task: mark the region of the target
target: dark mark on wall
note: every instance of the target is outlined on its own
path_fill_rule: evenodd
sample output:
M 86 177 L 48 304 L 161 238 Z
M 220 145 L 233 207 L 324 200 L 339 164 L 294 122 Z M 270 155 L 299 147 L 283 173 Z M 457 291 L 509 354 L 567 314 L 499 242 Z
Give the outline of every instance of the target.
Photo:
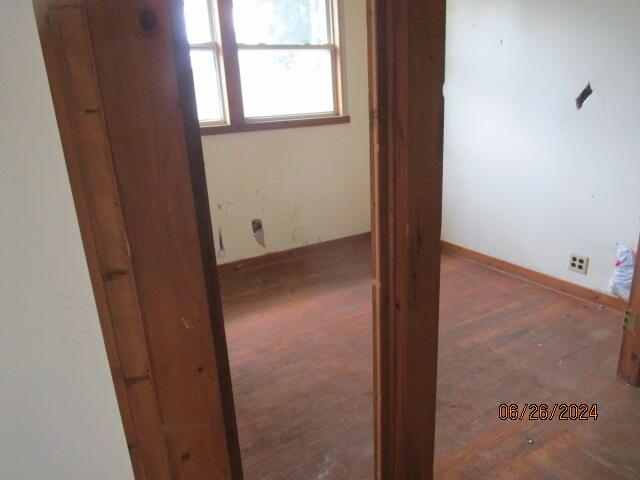
M 251 222 L 253 233 L 256 240 L 258 244 L 265 248 L 266 247 L 263 227 L 261 219 L 253 219 Z
M 576 99 L 576 105 L 578 110 L 581 110 L 584 104 L 589 97 L 594 93 L 590 83 L 589 83 Z
M 218 230 L 219 251 L 219 256 L 223 257 L 224 255 L 224 246 L 222 234 L 221 229 L 220 227 Z

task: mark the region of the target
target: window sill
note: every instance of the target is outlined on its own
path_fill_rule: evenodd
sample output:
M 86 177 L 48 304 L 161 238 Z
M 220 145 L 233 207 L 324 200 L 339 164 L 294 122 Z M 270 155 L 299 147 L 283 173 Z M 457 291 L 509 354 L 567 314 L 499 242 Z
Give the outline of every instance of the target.
M 201 126 L 200 131 L 201 135 L 212 135 L 230 133 L 246 132 L 279 129 L 307 127 L 350 123 L 350 116 L 346 115 L 340 116 L 331 116 L 325 117 L 267 121 L 242 124 L 243 125 L 229 125 Z

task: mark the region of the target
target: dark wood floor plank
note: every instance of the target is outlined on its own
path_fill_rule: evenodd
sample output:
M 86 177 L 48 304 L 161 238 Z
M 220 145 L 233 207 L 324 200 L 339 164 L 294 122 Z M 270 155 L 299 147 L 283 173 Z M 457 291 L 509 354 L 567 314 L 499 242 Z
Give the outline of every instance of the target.
M 615 374 L 621 332 L 618 314 L 446 254 L 442 259 L 442 280 L 435 472 L 438 479 L 640 479 L 640 392 L 624 384 Z M 334 246 L 270 265 L 225 273 L 221 279 L 231 365 L 245 475 L 248 480 L 314 479 L 371 480 L 373 472 L 373 437 L 370 252 L 365 238 L 360 243 Z M 498 419 L 498 404 L 503 403 L 599 403 L 601 418 L 590 422 L 503 422 Z

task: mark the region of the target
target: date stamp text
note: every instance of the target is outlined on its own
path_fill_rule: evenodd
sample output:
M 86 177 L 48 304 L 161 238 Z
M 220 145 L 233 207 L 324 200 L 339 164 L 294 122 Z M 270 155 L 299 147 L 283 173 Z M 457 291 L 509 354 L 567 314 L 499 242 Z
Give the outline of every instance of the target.
M 534 403 L 525 405 L 515 404 L 500 404 L 498 411 L 499 419 L 505 421 L 546 421 L 550 420 L 571 421 L 592 421 L 597 420 L 599 415 L 598 404 L 555 404 Z

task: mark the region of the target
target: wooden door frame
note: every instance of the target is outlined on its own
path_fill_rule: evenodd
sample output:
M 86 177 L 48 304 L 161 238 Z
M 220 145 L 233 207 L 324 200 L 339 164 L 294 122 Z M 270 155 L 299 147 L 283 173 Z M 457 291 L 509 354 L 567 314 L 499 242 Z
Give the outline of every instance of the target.
M 115 389 L 136 479 L 242 479 L 242 471 L 216 265 L 204 165 L 181 3 L 175 0 L 34 0 L 34 7 L 72 191 Z M 371 165 L 374 268 L 375 474 L 376 479 L 432 479 L 433 470 L 440 266 L 445 0 L 368 0 L 371 118 Z
M 242 473 L 216 265 L 203 158 L 188 49 L 179 2 L 162 0 L 34 0 L 35 14 L 79 224 L 125 434 L 136 480 L 211 479 L 242 479 Z
M 633 386 L 640 387 L 640 279 L 640 265 L 636 259 L 636 266 L 634 273 L 630 297 L 625 314 L 625 320 L 623 330 L 623 336 L 618 366 L 618 375 L 628 383 Z M 639 243 L 636 258 L 640 251 L 640 241 Z
M 445 0 L 369 0 L 369 42 L 372 173 L 372 206 L 374 281 L 374 315 L 375 477 L 381 479 L 429 479 L 433 476 L 439 304 L 442 185 L 443 99 L 445 28 Z

